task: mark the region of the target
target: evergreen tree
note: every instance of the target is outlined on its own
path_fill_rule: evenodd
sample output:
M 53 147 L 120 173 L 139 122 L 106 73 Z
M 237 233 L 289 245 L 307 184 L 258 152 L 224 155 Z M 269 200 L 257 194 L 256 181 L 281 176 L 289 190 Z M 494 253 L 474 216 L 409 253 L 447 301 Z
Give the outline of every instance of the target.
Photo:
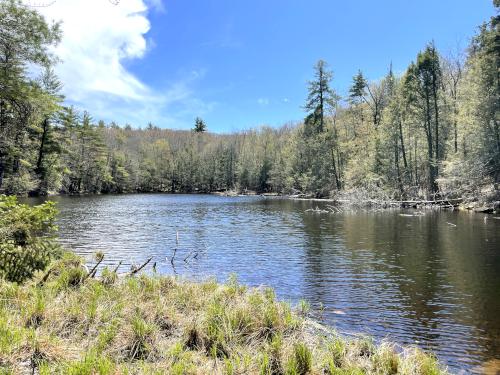
M 309 114 L 306 118 L 306 123 L 311 129 L 313 133 L 320 133 L 324 131 L 325 125 L 325 118 L 328 113 L 328 111 L 334 107 L 336 99 L 336 95 L 334 91 L 330 86 L 330 83 L 333 77 L 333 73 L 329 71 L 327 63 L 323 60 L 319 60 L 314 67 L 315 73 L 314 72 L 315 79 L 309 82 L 308 92 L 308 97 L 304 107 Z
M 6 0 L 0 2 L 0 152 L 0 188 L 9 191 L 21 190 L 25 192 L 34 188 L 30 171 L 31 161 L 26 159 L 27 154 L 25 146 L 32 143 L 30 128 L 34 120 L 34 116 L 38 110 L 37 105 L 44 102 L 38 100 L 40 93 L 37 82 L 28 75 L 28 68 L 48 68 L 53 64 L 54 58 L 49 51 L 50 47 L 56 45 L 61 36 L 58 24 L 49 25 L 41 15 L 18 0 Z M 10 186 L 4 187 L 4 178 L 8 178 Z
M 441 71 L 439 57 L 434 45 L 430 43 L 424 51 L 418 54 L 416 63 L 412 63 L 408 69 L 405 78 L 405 83 L 407 87 L 406 93 L 408 94 L 407 99 L 414 108 L 419 113 L 427 141 L 428 167 L 429 172 L 428 179 L 430 192 L 437 192 L 437 186 L 436 181 L 438 174 L 438 165 L 444 154 L 440 148 L 441 141 L 440 136 L 440 113 L 438 101 L 442 85 L 441 82 Z
M 199 117 L 198 116 L 195 120 L 195 126 L 193 130 L 198 133 L 202 133 L 206 131 L 207 127 L 204 121 Z

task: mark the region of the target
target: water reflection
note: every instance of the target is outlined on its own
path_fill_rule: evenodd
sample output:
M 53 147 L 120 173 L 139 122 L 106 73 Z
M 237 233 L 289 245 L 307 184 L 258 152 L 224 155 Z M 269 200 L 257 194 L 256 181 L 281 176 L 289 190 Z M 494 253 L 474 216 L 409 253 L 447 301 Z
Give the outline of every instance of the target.
M 254 285 L 266 284 L 274 286 L 281 297 L 293 301 L 306 297 L 313 306 L 325 305 L 325 320 L 345 333 L 365 332 L 379 338 L 388 338 L 403 344 L 415 343 L 433 350 L 454 369 L 471 367 L 500 356 L 500 221 L 477 214 L 450 212 L 427 212 L 422 216 L 401 216 L 398 211 L 348 213 L 328 215 L 306 212 L 307 208 L 316 207 L 320 203 L 251 197 L 235 198 L 195 195 L 123 195 L 84 197 L 56 197 L 61 212 L 59 225 L 62 242 L 85 256 L 102 249 L 106 254 L 105 263 L 112 266 L 122 260 L 125 267 L 140 263 L 152 255 L 160 273 L 173 273 L 169 259 L 176 244 L 176 232 L 179 231 L 180 242 L 175 264 L 179 274 L 195 278 L 204 278 L 212 274 L 222 281 L 235 272 L 242 282 Z M 183 259 L 192 252 L 198 252 L 196 258 Z

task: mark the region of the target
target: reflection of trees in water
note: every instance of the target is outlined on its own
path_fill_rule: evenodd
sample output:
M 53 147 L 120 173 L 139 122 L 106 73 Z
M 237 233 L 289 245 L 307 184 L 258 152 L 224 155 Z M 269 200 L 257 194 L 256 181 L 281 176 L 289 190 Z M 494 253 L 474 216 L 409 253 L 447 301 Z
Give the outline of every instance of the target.
M 499 250 L 500 236 L 500 223 L 485 220 L 483 215 L 460 212 L 454 214 L 448 213 L 446 217 L 442 219 L 440 234 L 443 245 L 443 261 L 448 270 L 447 274 L 448 282 L 461 298 L 460 302 L 464 305 L 463 311 L 456 311 L 454 318 L 461 322 L 478 328 L 477 336 L 491 357 L 497 357 L 500 352 L 500 300 L 499 296 L 500 286 L 500 254 Z M 451 228 L 445 226 L 444 221 L 456 223 L 457 227 Z
M 499 350 L 499 323 L 500 299 L 493 295 L 500 289 L 499 254 L 480 243 L 488 236 L 483 232 L 485 228 L 472 224 L 470 216 L 455 213 L 431 212 L 422 217 L 402 217 L 396 212 L 333 215 L 303 214 L 305 242 L 305 289 L 313 301 L 324 301 L 332 298 L 331 294 L 339 295 L 339 291 L 332 292 L 332 279 L 339 280 L 344 276 L 353 284 L 345 287 L 347 293 L 355 292 L 356 282 L 361 289 L 375 280 L 366 279 L 372 274 L 381 276 L 385 281 L 387 288 L 384 293 L 391 292 L 395 289 L 390 302 L 399 315 L 419 323 L 404 327 L 414 339 L 437 343 L 452 339 L 447 334 L 465 335 L 459 339 L 469 340 L 468 335 L 479 335 L 479 329 L 483 331 L 482 335 L 488 335 L 487 342 L 481 342 L 493 357 Z M 498 244 L 498 234 L 489 241 Z M 456 228 L 446 223 L 451 221 L 458 223 Z M 382 297 L 374 295 L 366 298 L 376 299 Z M 461 332 L 447 332 L 456 328 Z M 354 305 L 363 301 L 352 301 Z M 374 290 L 367 288 L 367 293 Z
M 472 332 L 466 327 L 474 327 L 475 322 L 465 316 L 452 315 L 456 311 L 462 311 L 461 305 L 464 301 L 458 300 L 453 293 L 456 286 L 450 278 L 456 271 L 447 258 L 446 253 L 449 249 L 443 235 L 449 228 L 443 228 L 441 224 L 447 225 L 441 213 L 428 213 L 422 217 L 401 217 L 397 213 L 357 215 L 347 217 L 345 221 L 346 244 L 351 249 L 356 249 L 360 227 L 365 234 L 364 248 L 372 252 L 377 260 L 383 260 L 372 265 L 378 271 L 385 272 L 387 278 L 394 282 L 401 294 L 401 298 L 396 303 L 400 304 L 407 317 L 419 323 L 413 327 L 407 327 L 413 331 L 414 339 L 436 342 L 445 330 L 460 328 L 466 336 Z M 458 253 L 462 253 L 459 248 L 454 250 Z
M 331 289 L 338 287 L 332 284 L 332 279 L 341 279 L 345 277 L 344 272 L 352 273 L 352 271 L 347 269 L 343 258 L 343 254 L 338 254 L 338 248 L 343 247 L 344 238 L 343 240 L 341 221 L 337 215 L 319 214 L 305 211 L 306 209 L 318 206 L 317 202 L 301 202 L 300 213 L 303 224 L 304 244 L 304 295 L 313 303 L 322 304 L 327 305 L 332 302 L 332 294 L 345 293 L 349 293 L 338 289 L 334 291 Z
M 195 244 L 203 244 L 206 239 L 206 220 L 208 212 L 208 208 L 206 204 L 202 203 L 198 203 L 194 208 L 192 213 L 193 213 L 194 224 L 192 229 L 194 233 L 192 233 L 194 238 Z

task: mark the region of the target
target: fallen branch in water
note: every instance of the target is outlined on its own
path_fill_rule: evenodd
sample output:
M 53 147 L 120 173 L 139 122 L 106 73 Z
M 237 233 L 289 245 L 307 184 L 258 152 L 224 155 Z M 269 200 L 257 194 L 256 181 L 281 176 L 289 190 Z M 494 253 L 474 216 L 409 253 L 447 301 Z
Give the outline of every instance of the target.
M 95 275 L 97 271 L 97 269 L 100 264 L 103 260 L 104 259 L 104 255 L 103 254 L 99 256 L 97 262 L 92 269 L 87 275 L 84 279 L 84 280 L 88 278 L 93 278 Z
M 176 231 L 176 246 L 173 250 L 173 254 L 170 260 L 170 264 L 171 263 L 173 267 L 174 265 L 174 260 L 176 255 L 177 249 L 179 245 L 179 233 L 180 232 Z
M 455 202 L 458 203 L 462 202 L 464 200 L 461 198 L 454 198 L 456 199 L 451 199 L 431 200 L 414 200 L 394 201 L 390 201 L 390 203 L 411 204 L 439 204 Z
M 193 250 L 189 252 L 189 254 L 185 257 L 183 261 L 187 263 L 187 261 L 191 256 L 194 252 L 196 254 L 193 257 L 193 259 L 196 259 L 198 255 L 198 251 Z
M 174 248 L 173 250 L 173 254 L 170 260 L 170 262 L 172 265 L 173 267 L 174 265 L 174 260 L 176 255 L 177 249 L 178 248 Z
M 139 267 L 132 270 L 131 271 L 129 274 L 129 276 L 133 276 L 134 275 L 144 268 L 152 259 L 152 257 L 151 256 L 148 260 Z
M 122 263 L 122 261 L 120 261 L 113 271 L 114 273 L 118 273 L 117 272 Z
M 339 208 L 339 207 L 331 205 L 329 205 L 325 206 L 333 212 L 341 213 L 344 211 Z

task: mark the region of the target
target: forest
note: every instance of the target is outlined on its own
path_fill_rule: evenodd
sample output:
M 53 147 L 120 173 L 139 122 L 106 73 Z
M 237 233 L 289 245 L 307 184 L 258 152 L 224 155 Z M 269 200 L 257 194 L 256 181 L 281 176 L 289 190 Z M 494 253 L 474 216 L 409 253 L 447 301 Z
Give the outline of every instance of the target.
M 146 126 L 100 122 L 87 112 L 65 105 L 61 83 L 53 72 L 58 60 L 50 51 L 61 39 L 60 25 L 48 23 L 39 12 L 17 0 L 0 1 L 0 193 L 26 195 L 144 192 L 207 192 L 228 191 L 289 194 L 300 194 L 313 197 L 331 197 L 340 192 L 363 191 L 369 196 L 382 196 L 394 199 L 447 197 L 490 198 L 498 194 L 500 176 L 500 1 L 495 0 L 496 14 L 478 28 L 467 49 L 453 55 L 440 53 L 432 41 L 414 54 L 415 58 L 403 74 L 395 74 L 389 65 L 384 79 L 372 80 L 360 71 L 354 73 L 348 97 L 341 97 L 332 89 L 334 76 L 327 62 L 320 59 L 313 68 L 303 108 L 306 116 L 301 123 L 284 124 L 280 129 L 267 126 L 229 134 L 213 133 L 201 118 L 196 118 L 190 131 L 164 129 L 150 123 Z

